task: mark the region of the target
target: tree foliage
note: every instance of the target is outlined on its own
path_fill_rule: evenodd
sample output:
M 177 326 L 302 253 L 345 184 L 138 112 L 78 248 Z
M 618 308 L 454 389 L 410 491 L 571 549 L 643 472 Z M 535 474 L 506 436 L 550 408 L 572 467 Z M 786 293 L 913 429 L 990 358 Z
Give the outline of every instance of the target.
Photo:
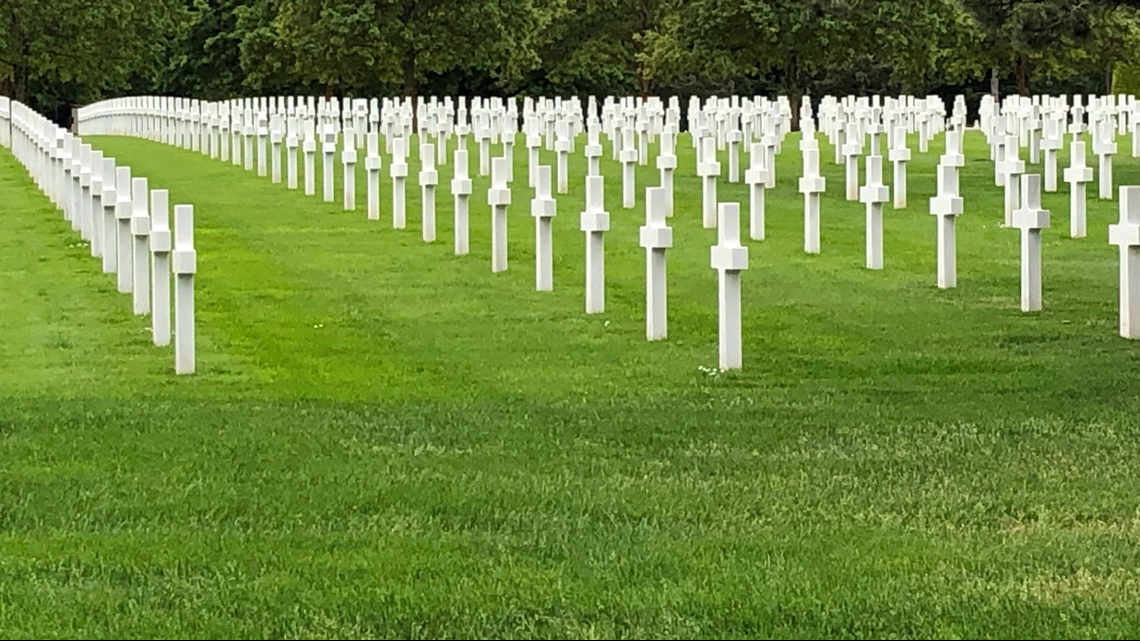
M 4 0 L 0 5 L 0 91 L 47 109 L 58 101 L 83 102 L 126 92 L 157 92 L 213 99 L 252 94 L 420 95 L 433 93 L 602 95 L 695 94 L 786 94 L 794 101 L 807 94 L 974 92 L 988 74 L 1023 91 L 1107 91 L 1114 80 L 1140 76 L 1140 0 L 641 0 Z

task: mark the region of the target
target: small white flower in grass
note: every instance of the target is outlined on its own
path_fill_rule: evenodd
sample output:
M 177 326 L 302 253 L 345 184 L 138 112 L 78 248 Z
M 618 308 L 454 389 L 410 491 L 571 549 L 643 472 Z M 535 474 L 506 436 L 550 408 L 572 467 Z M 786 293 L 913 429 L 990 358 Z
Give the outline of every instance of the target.
M 608 327 L 610 324 L 610 320 L 609 322 L 608 320 L 604 322 L 604 327 Z

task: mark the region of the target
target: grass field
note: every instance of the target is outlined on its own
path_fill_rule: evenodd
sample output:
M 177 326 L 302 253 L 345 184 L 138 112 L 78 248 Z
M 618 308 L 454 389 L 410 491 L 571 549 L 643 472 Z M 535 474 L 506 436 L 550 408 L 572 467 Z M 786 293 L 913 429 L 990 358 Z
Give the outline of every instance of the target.
M 197 211 L 199 374 L 176 378 L 171 350 L 152 347 L 146 325 L 7 151 L 0 152 L 0 637 L 781 637 L 1131 637 L 1140 627 L 1140 348 L 1117 336 L 1117 249 L 1106 242 L 1117 204 L 1089 199 L 1089 238 L 1068 238 L 1068 192 L 1045 195 L 1054 223 L 1044 234 L 1045 311 L 1027 316 L 1019 311 L 1019 232 L 1000 227 L 1002 200 L 981 134 L 970 133 L 961 184 L 967 213 L 959 220 L 959 289 L 935 289 L 934 218 L 927 213 L 941 139 L 911 164 L 909 209 L 885 212 L 885 271 L 864 270 L 863 207 L 842 199 L 842 168 L 821 142 L 829 189 L 822 204 L 822 255 L 803 254 L 798 140 L 785 141 L 776 189 L 768 194 L 768 241 L 751 243 L 751 268 L 743 274 L 745 369 L 710 375 L 717 364 L 716 275 L 708 263 L 716 232 L 700 228 L 700 187 L 688 138 L 682 138 L 669 275 L 669 340 L 650 344 L 644 338 L 643 189 L 656 183 L 655 168 L 638 168 L 638 209 L 622 210 L 620 172 L 607 151 L 607 314 L 583 314 L 583 158 L 577 153 L 555 223 L 555 292 L 536 293 L 524 149 L 517 148 L 508 273 L 491 274 L 486 178 L 475 181 L 470 256 L 451 255 L 450 165 L 440 168 L 438 242 L 420 241 L 418 188 L 409 181 L 409 230 L 391 229 L 391 179 L 382 180 L 382 221 L 365 220 L 363 167 L 355 213 L 305 195 L 200 154 L 135 139 L 96 137 L 94 144 Z M 1115 171 L 1118 184 L 1140 184 L 1140 165 L 1124 138 Z M 745 186 L 721 181 L 720 199 L 746 202 Z

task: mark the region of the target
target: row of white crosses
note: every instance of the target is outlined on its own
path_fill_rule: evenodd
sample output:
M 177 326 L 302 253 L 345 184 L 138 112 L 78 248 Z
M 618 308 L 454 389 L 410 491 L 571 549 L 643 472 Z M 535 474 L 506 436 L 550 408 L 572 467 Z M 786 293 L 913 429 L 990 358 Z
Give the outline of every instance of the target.
M 170 230 L 168 193 L 164 190 L 150 190 L 146 177 L 132 177 L 131 167 L 117 165 L 116 161 L 17 101 L 6 100 L 0 106 L 0 141 L 11 148 L 16 158 L 26 167 L 38 187 L 46 194 L 89 247 L 91 257 L 100 259 L 103 273 L 114 274 L 118 292 L 131 295 L 133 314 L 150 316 L 152 340 L 157 347 L 171 344 L 171 306 L 170 279 L 174 276 L 174 338 L 176 374 L 192 374 L 195 370 L 194 278 L 197 270 L 193 238 L 193 206 L 177 204 L 174 208 L 174 231 Z
M 896 204 L 899 199 L 899 183 L 905 184 L 905 162 L 910 159 L 905 139 L 908 130 L 917 129 L 922 143 L 944 128 L 944 111 L 939 100 L 913 101 L 888 99 L 885 106 L 832 102 L 827 120 L 833 130 L 846 130 L 848 144 L 861 152 L 864 135 L 870 138 L 866 185 L 856 191 L 867 207 L 867 266 L 872 269 L 882 269 L 882 206 L 890 198 L 882 179 L 882 140 L 886 138 L 896 170 Z M 566 102 L 551 115 L 542 102 L 524 106 L 524 130 L 531 148 L 541 146 L 543 135 L 553 141 L 561 166 L 577 132 L 584 126 L 590 139 L 586 152 L 591 175 L 600 155 L 597 134 L 609 128 L 618 158 L 623 162 L 623 177 L 629 173 L 625 169 L 646 160 L 637 143 L 647 137 L 660 134 L 662 153 L 658 160 L 663 187 L 677 163 L 672 151 L 675 107 L 640 110 L 608 101 L 600 114 L 591 112 L 584 120 Z M 964 163 L 960 138 L 965 120 L 963 101 L 958 100 L 951 118 L 946 151 L 939 169 L 939 193 L 932 201 L 931 213 L 940 216 L 938 278 L 939 286 L 952 287 L 956 281 L 955 271 L 953 222 L 956 215 L 961 213 L 961 199 L 957 192 L 957 171 Z M 721 172 L 716 158 L 717 146 L 723 140 L 730 151 L 730 174 L 733 147 L 746 138 L 737 123 L 744 120 L 743 114 L 735 111 L 730 99 L 724 117 L 714 117 L 722 103 L 713 103 L 710 109 L 696 112 L 712 124 L 707 136 L 699 136 L 698 173 L 705 178 L 706 200 L 702 217 L 707 227 L 719 227 L 720 203 L 716 203 L 716 178 Z M 770 131 L 782 123 L 785 113 L 777 108 L 765 121 L 763 111 L 759 112 L 760 124 L 749 132 L 748 138 L 759 137 L 768 141 L 750 144 L 751 167 L 744 174 L 750 187 L 750 236 L 756 240 L 764 238 L 763 189 L 773 180 L 774 164 L 765 167 L 778 148 L 779 138 Z M 819 252 L 819 195 L 826 185 L 818 171 L 818 148 L 815 142 L 810 101 L 804 101 L 800 116 L 809 132 L 800 144 L 805 158 L 801 189 L 805 196 L 805 251 Z M 550 255 L 549 219 L 553 216 L 554 202 L 551 196 L 549 168 L 545 168 L 545 178 L 536 179 L 537 196 L 531 207 L 536 220 L 536 287 L 547 290 L 552 286 L 548 265 Z M 506 206 L 510 203 L 509 186 L 511 165 L 496 163 L 489 198 L 493 214 L 493 239 L 492 266 L 495 271 L 506 269 Z M 608 213 L 602 228 L 598 214 L 605 212 L 588 199 L 588 211 L 583 214 L 582 227 L 588 238 L 587 282 L 603 283 L 602 274 L 602 236 L 608 228 Z M 466 203 L 470 190 L 466 173 L 460 174 L 457 161 L 456 179 L 452 181 L 456 207 L 456 251 L 465 251 Z M 421 186 L 425 191 L 425 207 L 434 207 L 434 185 L 431 146 L 426 144 L 419 155 L 426 159 L 421 174 Z M 407 176 L 401 137 L 395 140 L 393 178 L 398 180 Z M 604 290 L 595 285 L 587 288 L 587 311 L 604 309 Z M 1002 178 L 1021 177 L 1024 169 L 1015 153 L 1002 164 Z M 488 131 L 488 123 L 506 120 L 485 110 L 473 114 L 476 129 Z M 1009 224 L 1016 225 L 1014 212 L 1039 210 L 1019 207 L 1026 198 L 1008 198 Z M 433 216 L 425 209 L 424 238 L 434 238 Z M 623 179 L 623 204 L 629 204 L 632 181 Z M 1022 280 L 1032 290 L 1032 270 L 1026 267 L 1028 276 Z M 657 197 L 665 201 L 672 200 L 670 188 Z M 1022 181 L 1014 179 L 1012 191 L 1017 195 Z M 663 247 L 645 247 L 660 254 L 663 266 Z M 650 328 L 648 333 L 651 338 L 664 330 Z M 476 133 L 477 140 L 489 140 L 492 136 Z M 647 282 L 653 282 L 651 268 L 647 267 Z M 1026 242 L 1028 254 L 1031 258 L 1033 242 Z M 1039 255 L 1039 229 L 1018 224 L 1024 229 L 1037 229 Z M 639 119 L 646 124 L 629 127 Z M 672 207 L 663 207 L 667 218 Z M 901 199 L 905 206 L 905 190 L 903 186 Z M 651 311 L 656 305 L 647 300 L 648 307 Z M 447 116 L 444 108 L 437 121 Z M 421 128 L 425 113 L 421 107 Z M 402 186 L 395 189 L 402 196 Z M 395 130 L 407 129 L 396 125 Z

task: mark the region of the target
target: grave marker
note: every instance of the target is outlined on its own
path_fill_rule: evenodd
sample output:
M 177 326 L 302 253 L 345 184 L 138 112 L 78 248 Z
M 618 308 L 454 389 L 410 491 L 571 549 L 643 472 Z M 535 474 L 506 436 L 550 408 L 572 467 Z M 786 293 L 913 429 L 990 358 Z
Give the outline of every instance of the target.
M 1025 163 L 1019 159 L 1019 146 L 1015 135 L 1007 135 L 1005 146 L 1005 159 L 1001 161 L 1001 170 L 1004 177 L 1005 190 L 1004 195 L 1004 224 L 1008 227 L 1013 226 L 1013 214 L 1019 207 L 1019 176 L 1025 173 Z
M 270 137 L 271 151 L 271 183 L 276 184 L 281 183 L 281 153 L 283 141 L 283 133 L 281 130 L 281 121 L 279 117 L 275 117 L 271 123 Z
M 804 196 L 804 247 L 806 253 L 816 254 L 820 253 L 820 195 L 826 191 L 826 179 L 819 173 L 819 154 L 818 147 L 814 144 L 803 150 L 803 169 L 804 173 L 799 182 L 799 190 Z
M 535 220 L 536 248 L 535 252 L 536 284 L 536 291 L 551 291 L 553 287 L 553 276 L 552 221 L 556 213 L 556 203 L 551 194 L 551 167 L 543 165 L 538 167 L 536 174 L 537 181 L 536 196 L 531 203 L 531 214 Z
M 333 124 L 327 124 L 324 129 L 323 144 L 323 201 L 329 203 L 334 202 L 334 165 L 337 144 L 336 140 L 337 136 Z
M 564 194 L 568 193 L 568 159 L 570 151 L 570 136 L 568 128 L 568 123 L 565 121 L 560 121 L 557 126 L 557 137 L 555 145 L 557 156 L 557 178 L 558 184 L 557 188 L 559 194 Z
M 345 139 L 346 145 L 341 155 L 343 171 L 343 207 L 345 211 L 355 211 L 356 207 L 355 202 L 356 189 L 355 184 L 357 156 L 357 152 L 354 146 L 346 143 L 351 142 L 351 137 L 347 135 Z
M 379 135 L 375 132 L 369 132 L 366 138 L 366 155 L 365 162 L 367 186 L 367 220 L 380 220 L 380 181 L 381 159 L 379 155 Z
M 605 310 L 604 245 L 604 233 L 610 229 L 610 216 L 604 206 L 604 178 L 598 174 L 586 177 L 586 210 L 580 215 L 580 228 L 586 235 L 585 261 L 586 281 L 585 302 L 587 314 L 601 313 Z
M 754 143 L 751 148 L 750 158 L 751 166 L 745 173 L 745 181 L 750 187 L 750 210 L 749 219 L 750 239 L 755 240 L 764 240 L 766 235 L 765 214 L 765 194 L 768 172 L 764 165 L 766 159 L 762 144 Z
M 115 205 L 118 255 L 117 262 L 117 286 L 120 293 L 132 293 L 133 279 L 132 241 L 130 223 L 133 212 L 131 202 L 131 171 L 129 167 L 116 167 L 116 191 L 117 199 Z
M 170 344 L 171 337 L 170 300 L 171 252 L 173 248 L 169 220 L 168 192 L 164 190 L 152 190 L 150 208 L 152 224 L 150 239 L 150 247 L 153 258 L 153 271 L 151 300 L 152 306 L 151 320 L 152 324 L 152 338 L 155 346 L 165 346 Z
M 454 251 L 456 256 L 467 255 L 469 251 L 469 197 L 472 192 L 472 182 L 469 178 L 469 170 L 468 153 L 466 149 L 457 149 L 454 153 L 454 175 L 451 185 L 452 192 L 454 199 Z
M 1070 184 L 1070 237 L 1075 238 L 1082 238 L 1086 236 L 1086 184 L 1092 181 L 1093 175 L 1092 168 L 1085 165 L 1086 152 L 1084 141 L 1074 140 L 1070 146 L 1070 167 L 1064 170 L 1064 180 Z
M 938 196 L 930 199 L 930 213 L 938 217 L 937 224 L 937 286 L 944 289 L 956 287 L 956 217 L 963 213 L 963 200 L 958 194 L 958 172 L 956 167 L 940 165 L 938 169 Z
M 1021 176 L 1022 206 L 1013 213 L 1013 226 L 1022 230 L 1021 254 L 1021 307 L 1023 312 L 1040 311 L 1042 303 L 1041 230 L 1050 226 L 1050 212 L 1041 208 L 1041 177 L 1035 174 L 1026 174 Z
M 506 271 L 508 267 L 507 227 L 507 209 L 511 202 L 511 193 L 506 178 L 508 170 L 506 166 L 508 161 L 504 158 L 495 158 L 492 167 L 492 184 L 488 192 L 488 202 L 492 209 L 492 272 L 496 273 Z
M 315 164 L 316 142 L 315 123 L 310 119 L 306 119 L 303 126 L 304 138 L 303 145 L 305 177 L 305 195 L 310 196 L 315 195 Z
M 711 248 L 711 266 L 718 271 L 720 370 L 740 369 L 742 365 L 741 292 L 740 276 L 742 271 L 747 269 L 749 249 L 740 245 L 739 212 L 739 203 L 720 203 L 719 208 L 718 231 L 718 244 Z
M 146 178 L 134 178 L 132 182 L 132 213 L 130 221 L 130 228 L 133 239 L 133 265 L 132 269 L 133 279 L 132 289 L 133 297 L 133 310 L 136 315 L 146 315 L 150 310 L 150 267 L 149 263 L 150 255 L 149 247 L 150 219 L 148 211 L 149 197 L 148 182 Z
M 866 184 L 860 191 L 860 198 L 866 207 L 866 265 L 868 269 L 879 270 L 883 269 L 883 260 L 882 217 L 883 203 L 889 202 L 890 196 L 889 189 L 882 181 L 882 156 L 869 156 L 866 161 Z
M 290 116 L 287 126 L 286 146 L 287 160 L 287 188 L 295 191 L 298 187 L 298 158 L 297 158 L 299 139 L 298 138 L 298 122 L 295 116 Z
M 435 219 L 436 201 L 436 187 L 438 183 L 438 173 L 434 165 L 435 153 L 434 146 L 429 143 L 421 146 L 420 158 L 421 162 L 421 170 L 419 176 L 419 182 L 421 186 L 422 238 L 424 242 L 434 242 L 436 238 L 436 223 Z
M 1140 186 L 1121 186 L 1120 191 L 1119 223 L 1109 225 L 1109 243 L 1120 247 L 1119 333 L 1122 337 L 1131 339 L 1140 338 Z
M 672 229 L 666 224 L 665 207 L 665 194 L 660 187 L 646 189 L 646 225 L 640 228 L 640 244 L 646 251 L 646 321 L 647 341 L 664 340 L 667 336 L 667 313 L 666 252 L 673 244 Z M 598 192 L 602 189 L 599 183 Z
M 620 157 L 622 168 L 623 204 L 624 209 L 631 209 L 635 207 L 635 165 L 638 160 L 638 152 L 634 144 L 634 133 L 632 128 L 626 128 L 622 130 L 623 142 Z
M 175 275 L 175 374 L 186 375 L 195 373 L 195 316 L 194 283 L 197 262 L 193 238 L 193 205 L 176 205 L 174 209 L 175 230 L 174 247 L 172 254 L 172 269 Z
M 698 167 L 698 174 L 702 179 L 702 188 L 703 202 L 702 213 L 703 227 L 707 229 L 715 228 L 717 221 L 717 178 L 720 174 L 720 165 L 717 161 L 716 140 L 712 137 L 706 137 L 701 140 L 701 155 Z
M 102 245 L 102 270 L 104 274 L 116 273 L 118 269 L 118 226 L 116 213 L 118 208 L 117 183 L 117 170 L 114 158 L 104 158 L 102 203 L 103 209 L 103 223 L 104 239 Z
M 1113 166 L 1113 157 L 1117 152 L 1117 144 L 1113 139 L 1113 129 L 1111 120 L 1106 119 L 1099 124 L 1097 133 L 1094 137 L 1094 154 L 1098 156 L 1099 166 L 1098 178 L 1099 196 L 1100 200 L 1111 200 L 1113 188 L 1112 170 Z
M 660 175 L 660 187 L 665 190 L 666 204 L 666 217 L 672 217 L 674 212 L 674 197 L 673 174 L 677 165 L 677 158 L 675 154 L 675 135 L 670 125 L 660 135 L 660 150 L 656 162 Z

